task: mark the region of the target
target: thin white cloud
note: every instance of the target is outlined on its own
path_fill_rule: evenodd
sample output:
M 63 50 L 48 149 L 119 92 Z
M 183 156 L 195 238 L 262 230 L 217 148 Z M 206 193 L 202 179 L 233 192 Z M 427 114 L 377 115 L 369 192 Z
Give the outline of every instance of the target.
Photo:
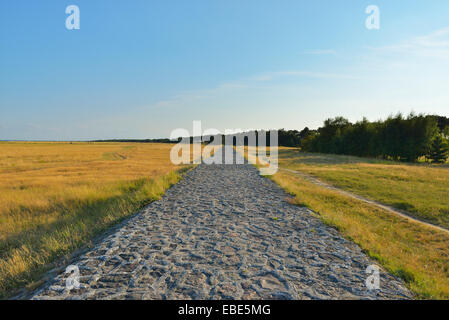
M 303 54 L 314 55 L 335 55 L 337 52 L 333 49 L 316 49 L 312 50 L 308 50 L 303 52 Z
M 282 71 L 284 72 L 279 72 L 275 73 L 276 75 L 281 76 L 298 76 L 314 78 L 327 79 L 360 79 L 360 77 L 352 75 L 347 74 L 333 73 L 322 72 L 306 71 Z
M 347 74 L 330 73 L 310 71 L 300 70 L 291 70 L 289 71 L 282 71 L 262 73 L 238 80 L 222 83 L 212 88 L 199 90 L 185 91 L 168 99 L 157 102 L 149 106 L 152 108 L 161 108 L 184 104 L 194 103 L 200 100 L 209 98 L 220 94 L 233 93 L 242 90 L 258 87 L 263 83 L 264 86 L 270 86 L 270 82 L 279 81 L 283 81 L 286 77 L 293 78 L 328 79 L 354 80 L 361 79 L 361 77 Z
M 291 70 L 289 71 L 285 71 L 273 72 L 257 75 L 250 78 L 251 80 L 256 81 L 270 81 L 284 77 L 296 77 L 308 78 L 331 79 L 360 79 L 360 77 L 348 74 L 333 73 L 323 72 L 310 71 L 300 70 Z
M 379 53 L 392 54 L 403 54 L 442 59 L 449 59 L 449 26 L 435 31 L 429 34 L 422 36 L 417 36 L 411 39 L 392 45 L 379 47 L 367 47 L 370 49 Z
M 383 70 L 377 73 L 380 64 L 384 69 L 398 64 L 400 68 L 409 68 L 411 62 L 403 57 L 413 55 L 426 58 L 430 57 L 444 59 L 449 59 L 449 26 L 425 35 L 416 37 L 387 46 L 379 47 L 370 47 L 376 59 L 375 69 L 372 71 L 372 63 L 367 66 L 353 65 L 348 73 L 325 72 L 309 70 L 289 70 L 260 73 L 233 81 L 224 82 L 212 88 L 200 90 L 185 91 L 169 99 L 155 103 L 143 108 L 160 108 L 198 105 L 205 101 L 222 101 L 234 96 L 239 97 L 247 92 L 254 94 L 261 92 L 281 90 L 287 86 L 292 92 L 298 87 L 296 79 L 348 80 L 386 81 L 398 74 L 384 75 Z M 306 54 L 336 54 L 336 50 L 330 49 L 307 50 Z M 394 54 L 396 58 L 382 56 Z M 439 78 L 435 76 L 434 79 L 437 83 Z M 417 65 L 414 58 L 413 65 Z M 262 91 L 254 91 L 260 89 Z

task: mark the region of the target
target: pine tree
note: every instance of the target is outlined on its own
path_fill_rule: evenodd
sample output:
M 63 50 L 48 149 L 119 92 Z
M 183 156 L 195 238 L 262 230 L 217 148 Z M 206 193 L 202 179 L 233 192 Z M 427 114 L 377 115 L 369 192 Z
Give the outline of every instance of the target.
M 447 140 L 448 138 L 449 140 L 449 126 L 446 126 L 444 130 L 443 129 L 443 134 Z
M 448 158 L 449 146 L 448 148 L 447 142 L 443 139 L 441 135 L 437 135 L 432 142 L 431 146 L 430 147 L 430 151 L 429 158 L 431 159 L 432 163 L 445 163 Z

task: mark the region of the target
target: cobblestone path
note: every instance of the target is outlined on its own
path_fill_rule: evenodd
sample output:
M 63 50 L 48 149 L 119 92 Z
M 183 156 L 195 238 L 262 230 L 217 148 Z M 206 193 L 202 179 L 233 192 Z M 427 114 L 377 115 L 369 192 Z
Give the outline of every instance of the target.
M 307 209 L 289 204 L 286 200 L 287 194 L 271 181 L 260 176 L 257 169 L 251 165 L 200 165 L 185 175 L 183 180 L 168 190 L 162 199 L 151 204 L 138 214 L 121 225 L 115 232 L 104 238 L 91 250 L 77 258 L 74 264 L 80 269 L 80 289 L 66 290 L 66 274 L 62 273 L 49 282 L 46 286 L 33 294 L 32 299 L 406 299 L 412 297 L 401 281 L 381 270 L 380 290 L 369 291 L 365 284 L 367 266 L 373 264 L 357 245 L 343 238 L 336 230 L 325 225 Z

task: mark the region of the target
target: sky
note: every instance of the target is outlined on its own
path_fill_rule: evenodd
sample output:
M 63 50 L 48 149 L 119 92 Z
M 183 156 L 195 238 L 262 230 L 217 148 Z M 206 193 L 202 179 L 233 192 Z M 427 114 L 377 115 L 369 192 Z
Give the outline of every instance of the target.
M 356 121 L 366 117 L 370 120 L 382 119 L 398 112 L 449 115 L 449 1 L 445 0 L 344 0 L 309 0 L 170 0 L 166 1 L 146 0 L 39 0 L 0 0 L 0 140 L 80 140 L 122 138 L 150 138 L 169 137 L 173 129 L 184 128 L 191 132 L 193 120 L 201 120 L 203 129 L 287 129 L 318 128 L 326 118 L 341 116 Z M 80 9 L 80 30 L 66 29 L 66 8 L 74 4 Z M 365 11 L 370 4 L 378 6 L 380 14 L 380 29 L 366 29 L 365 22 L 369 15 Z

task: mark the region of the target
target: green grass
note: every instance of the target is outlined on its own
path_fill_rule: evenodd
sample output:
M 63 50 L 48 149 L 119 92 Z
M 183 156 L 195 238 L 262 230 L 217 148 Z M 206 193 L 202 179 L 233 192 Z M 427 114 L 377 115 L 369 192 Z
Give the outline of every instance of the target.
M 393 214 L 387 211 L 334 191 L 314 184 L 292 173 L 281 171 L 270 177 L 288 192 L 296 197 L 287 201 L 302 206 L 307 206 L 319 215 L 323 222 L 338 229 L 345 237 L 360 245 L 366 253 L 381 264 L 390 272 L 403 279 L 411 290 L 421 299 L 449 299 L 449 234 L 411 221 Z
M 303 153 L 295 149 L 281 148 L 279 151 L 280 167 L 304 172 L 312 175 L 335 186 L 362 196 L 378 201 L 409 213 L 415 217 L 428 222 L 449 228 L 449 165 L 409 164 L 383 160 L 324 154 Z

